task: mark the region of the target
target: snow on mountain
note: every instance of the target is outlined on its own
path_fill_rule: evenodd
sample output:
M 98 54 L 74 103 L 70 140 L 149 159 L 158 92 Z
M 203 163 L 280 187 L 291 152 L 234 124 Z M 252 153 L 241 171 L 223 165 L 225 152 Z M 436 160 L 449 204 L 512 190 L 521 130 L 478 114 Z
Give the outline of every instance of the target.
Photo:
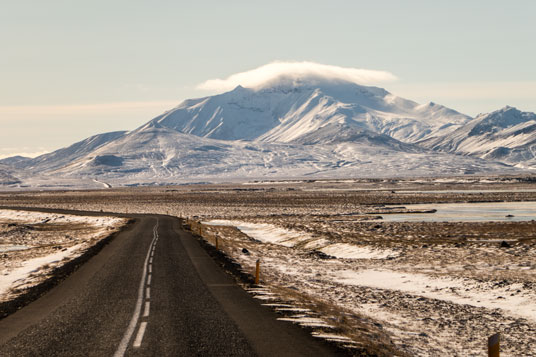
M 422 141 L 420 145 L 434 150 L 465 155 L 471 155 L 487 159 L 499 161 L 520 167 L 536 167 L 536 113 L 522 112 L 515 108 L 507 106 L 506 107 L 488 114 L 482 114 L 464 126 L 444 136 Z
M 132 131 L 59 168 L 45 169 L 38 179 L 47 181 L 51 177 L 59 177 L 80 183 L 82 179 L 92 178 L 113 185 L 180 183 L 184 182 L 213 181 L 217 182 L 248 179 L 287 178 L 382 177 L 412 175 L 453 175 L 494 172 L 499 173 L 516 172 L 507 166 L 483 160 L 447 154 L 435 153 L 420 149 L 414 150 L 412 146 L 407 144 L 413 150 L 403 151 L 396 145 L 385 145 L 382 134 L 375 136 L 381 139 L 377 142 L 366 140 L 362 141 L 333 143 L 324 145 L 311 145 L 280 143 L 270 143 L 258 141 L 226 141 L 198 137 L 164 127 L 150 126 Z M 46 186 L 34 177 L 26 181 L 33 185 Z M 391 138 L 392 143 L 400 143 Z
M 14 178 L 4 181 L 30 187 L 89 187 L 210 181 L 216 182 L 251 179 L 374 177 L 516 173 L 521 171 L 499 162 L 504 155 L 497 143 L 510 155 L 522 139 L 532 143 L 532 128 L 536 123 L 531 115 L 507 109 L 508 114 L 492 114 L 473 119 L 443 106 L 432 103 L 422 105 L 393 95 L 381 88 L 364 86 L 341 80 L 299 80 L 295 78 L 291 81 L 271 81 L 269 85 L 252 88 L 237 87 L 229 92 L 205 98 L 187 100 L 178 106 L 130 132 L 113 132 L 96 135 L 65 148 L 34 158 L 10 158 L 2 161 Z M 483 150 L 480 158 L 450 154 L 464 147 L 464 140 L 473 136 L 476 141 L 465 146 L 473 148 L 483 143 L 479 140 L 489 139 L 489 151 Z
M 35 158 L 16 161 L 11 165 L 17 168 L 23 168 L 29 170 L 48 170 L 62 167 L 82 156 L 90 153 L 102 146 L 124 135 L 125 131 L 118 131 L 95 135 L 74 144 L 68 147 L 57 150 L 53 152 L 42 155 Z
M 394 150 L 408 152 L 425 152 L 422 148 L 416 145 L 401 142 L 385 134 L 379 134 L 355 125 L 335 123 L 331 123 L 324 126 L 315 131 L 306 134 L 293 141 L 294 144 L 313 145 L 339 144 L 347 142 L 349 143 L 369 145 L 370 147 L 387 148 Z
M 253 89 L 238 86 L 234 90 L 219 95 L 185 101 L 177 107 L 153 119 L 146 126 L 157 124 L 186 133 L 208 138 L 223 140 L 257 140 L 267 142 L 282 142 L 289 143 L 330 124 L 347 124 L 351 127 L 359 127 L 374 132 L 386 134 L 400 141 L 411 142 L 449 133 L 469 121 L 470 117 L 433 103 L 422 105 L 393 95 L 381 88 L 360 85 L 342 80 L 319 80 L 309 81 L 305 79 L 301 81 L 280 81 L 270 86 Z

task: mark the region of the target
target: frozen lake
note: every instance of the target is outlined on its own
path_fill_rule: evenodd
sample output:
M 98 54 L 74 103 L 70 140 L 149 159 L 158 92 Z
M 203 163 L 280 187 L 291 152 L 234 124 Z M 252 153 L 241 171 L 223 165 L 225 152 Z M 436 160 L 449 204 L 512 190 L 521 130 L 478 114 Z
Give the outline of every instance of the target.
M 428 222 L 435 221 L 461 221 L 465 222 L 478 221 L 525 221 L 536 220 L 536 202 L 496 202 L 492 203 L 456 203 L 403 205 L 408 209 L 428 210 L 435 209 L 438 211 L 434 213 L 396 214 L 380 214 L 383 218 L 382 221 L 390 222 L 405 221 L 424 221 Z

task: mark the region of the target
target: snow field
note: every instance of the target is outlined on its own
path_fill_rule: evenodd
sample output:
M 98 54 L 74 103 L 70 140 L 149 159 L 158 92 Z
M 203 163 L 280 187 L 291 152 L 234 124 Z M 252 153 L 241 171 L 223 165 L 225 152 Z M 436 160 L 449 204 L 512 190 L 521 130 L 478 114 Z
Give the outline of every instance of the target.
M 36 212 L 32 211 L 12 210 L 0 209 L 0 220 L 5 221 L 21 222 L 30 224 L 41 223 L 71 223 L 69 224 L 81 223 L 97 227 L 106 227 L 124 222 L 122 218 L 98 216 L 87 216 L 69 215 L 50 213 Z
M 445 277 L 433 277 L 423 274 L 415 274 L 384 270 L 369 269 L 356 271 L 352 270 L 342 270 L 334 274 L 334 278 L 337 282 L 347 285 L 355 285 L 381 289 L 395 290 L 429 298 L 442 300 L 458 304 L 463 304 L 490 309 L 501 309 L 504 313 L 531 320 L 536 324 L 536 294 L 529 291 L 524 291 L 523 284 L 517 283 L 502 287 L 492 287 L 488 284 L 478 282 L 471 279 L 457 279 Z
M 77 251 L 84 245 L 82 244 L 70 247 L 64 251 L 47 255 L 42 257 L 36 258 L 21 262 L 18 268 L 8 271 L 4 270 L 2 275 L 0 275 L 0 298 L 9 292 L 15 286 L 20 289 L 31 284 L 28 280 L 31 280 L 31 276 L 35 273 L 38 273 L 42 270 L 47 270 L 52 266 L 56 267 L 65 259 L 70 260 L 79 255 Z

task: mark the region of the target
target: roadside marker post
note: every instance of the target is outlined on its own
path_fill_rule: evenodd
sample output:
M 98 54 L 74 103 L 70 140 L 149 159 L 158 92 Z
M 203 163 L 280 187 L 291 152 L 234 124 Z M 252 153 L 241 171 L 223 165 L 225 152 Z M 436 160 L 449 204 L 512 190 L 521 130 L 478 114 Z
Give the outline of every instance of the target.
M 488 338 L 488 357 L 500 357 L 500 333 L 496 333 Z
M 260 280 L 260 260 L 259 258 L 256 262 L 256 266 L 255 281 L 255 285 L 258 285 Z

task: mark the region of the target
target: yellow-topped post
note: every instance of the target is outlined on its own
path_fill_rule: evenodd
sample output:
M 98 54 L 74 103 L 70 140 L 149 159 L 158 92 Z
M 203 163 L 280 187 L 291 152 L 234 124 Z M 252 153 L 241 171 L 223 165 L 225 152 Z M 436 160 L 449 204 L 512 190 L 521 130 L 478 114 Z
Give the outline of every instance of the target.
M 499 357 L 500 355 L 500 333 L 496 333 L 488 338 L 488 357 Z
M 256 267 L 255 280 L 255 284 L 258 285 L 260 280 L 260 260 L 259 258 L 256 262 Z

